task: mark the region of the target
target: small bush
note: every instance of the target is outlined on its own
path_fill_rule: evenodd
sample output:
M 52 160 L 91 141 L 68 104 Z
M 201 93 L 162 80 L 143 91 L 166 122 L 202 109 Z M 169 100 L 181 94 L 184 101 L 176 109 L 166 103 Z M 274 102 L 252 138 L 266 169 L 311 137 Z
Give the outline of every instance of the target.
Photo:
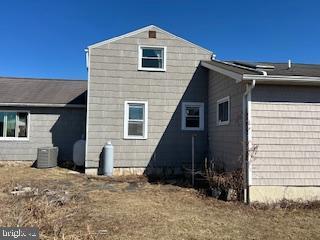
M 229 191 L 231 190 L 236 191 L 236 196 L 232 199 L 236 198 L 237 200 L 241 200 L 240 197 L 242 196 L 243 188 L 243 173 L 241 169 L 229 172 L 220 171 L 220 172 L 216 170 L 213 162 L 211 161 L 208 165 L 208 161 L 206 159 L 205 164 L 205 177 L 208 182 L 210 190 L 220 191 L 223 197 L 221 198 L 227 200 L 227 196 Z

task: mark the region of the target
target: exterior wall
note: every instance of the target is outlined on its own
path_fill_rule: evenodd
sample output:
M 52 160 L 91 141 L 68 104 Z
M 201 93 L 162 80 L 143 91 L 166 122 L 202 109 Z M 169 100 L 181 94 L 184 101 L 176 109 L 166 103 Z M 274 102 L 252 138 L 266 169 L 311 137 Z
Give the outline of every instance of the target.
M 162 32 L 157 31 L 157 39 L 148 38 L 148 30 L 130 37 L 123 38 L 116 41 L 89 50 L 90 65 L 89 70 L 89 90 L 87 138 L 86 171 L 91 173 L 96 172 L 102 157 L 102 149 L 107 140 L 111 140 L 114 147 L 115 168 L 179 168 L 185 166 L 190 168 L 191 160 L 191 140 L 192 134 L 196 133 L 195 154 L 197 165 L 203 162 L 207 147 L 207 133 L 206 120 L 204 131 L 181 131 L 181 101 L 202 102 L 207 103 L 207 71 L 199 65 L 200 60 L 208 60 L 212 57 L 210 53 Z M 129 100 L 148 101 L 149 112 L 148 139 L 144 140 L 124 140 L 124 102 Z M 167 67 L 166 72 L 156 72 L 138 71 L 138 45 L 167 46 Z
M 5 108 L 1 107 L 0 110 L 26 110 L 30 111 L 30 118 L 29 141 L 19 140 L 12 141 L 0 140 L 0 160 L 25 161 L 35 161 L 37 157 L 37 148 L 42 147 L 55 146 L 59 146 L 59 160 L 70 160 L 72 161 L 73 147 L 74 142 L 82 138 L 80 136 L 85 134 L 85 121 L 86 111 L 84 108 L 80 109 L 62 108 Z
M 222 168 L 226 171 L 230 171 L 242 167 L 243 142 L 242 113 L 243 109 L 242 105 L 243 99 L 243 95 L 245 91 L 245 85 L 237 83 L 234 79 L 213 71 L 210 71 L 209 75 L 208 92 L 208 122 L 209 146 L 212 157 L 219 168 Z M 228 96 L 230 97 L 230 121 L 228 125 L 217 126 L 217 100 Z
M 278 202 L 284 199 L 288 199 L 296 201 L 314 201 L 320 199 L 320 187 L 316 187 L 308 186 L 304 187 L 294 186 L 251 186 L 249 192 L 250 190 L 250 202 L 263 202 L 267 203 Z
M 316 87 L 257 85 L 254 89 L 252 95 L 252 117 L 251 121 L 252 135 L 252 142 L 255 148 L 252 161 L 252 185 L 259 186 L 320 186 L 320 88 Z

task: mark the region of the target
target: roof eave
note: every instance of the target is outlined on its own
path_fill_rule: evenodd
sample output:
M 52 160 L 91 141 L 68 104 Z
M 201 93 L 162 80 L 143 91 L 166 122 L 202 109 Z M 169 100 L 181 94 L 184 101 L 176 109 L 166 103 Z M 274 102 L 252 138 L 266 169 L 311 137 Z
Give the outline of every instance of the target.
M 229 77 L 239 82 L 242 80 L 242 74 L 236 73 L 232 71 L 216 66 L 210 64 L 205 62 L 201 61 L 201 66 L 202 66 L 208 69 L 212 70 Z
M 0 103 L 0 107 L 45 107 L 62 108 L 86 108 L 86 105 L 84 104 L 69 104 L 51 103 Z
M 250 82 L 255 79 L 257 85 L 258 84 L 268 84 L 287 85 L 320 85 L 320 77 L 299 76 L 294 76 L 274 75 L 268 75 L 264 76 L 262 75 L 258 75 L 244 74 L 243 77 L 242 81 L 246 82 Z

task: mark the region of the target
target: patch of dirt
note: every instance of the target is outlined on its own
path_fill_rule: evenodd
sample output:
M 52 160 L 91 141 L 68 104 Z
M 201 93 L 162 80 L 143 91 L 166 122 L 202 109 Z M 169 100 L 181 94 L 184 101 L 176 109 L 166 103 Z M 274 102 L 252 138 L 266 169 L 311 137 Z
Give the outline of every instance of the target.
M 193 189 L 180 187 L 168 184 L 150 184 L 144 177 L 125 177 L 119 178 L 97 177 L 89 177 L 82 174 L 71 174 L 69 170 L 59 168 L 49 169 L 37 169 L 26 166 L 0 166 L 0 226 L 34 226 L 40 229 L 41 239 L 134 239 L 240 239 L 320 239 L 320 209 L 283 208 L 266 208 L 262 206 L 253 207 L 235 202 L 225 202 L 203 196 Z M 28 191 L 28 194 L 13 194 L 14 191 Z

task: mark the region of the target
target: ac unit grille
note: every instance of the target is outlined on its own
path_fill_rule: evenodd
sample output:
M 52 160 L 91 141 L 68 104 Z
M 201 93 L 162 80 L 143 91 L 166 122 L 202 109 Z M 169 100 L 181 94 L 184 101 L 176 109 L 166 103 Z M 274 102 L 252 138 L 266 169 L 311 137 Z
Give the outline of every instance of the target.
M 44 147 L 42 148 L 38 148 L 37 157 L 37 168 L 47 168 L 56 167 L 57 165 L 58 151 L 58 147 Z

